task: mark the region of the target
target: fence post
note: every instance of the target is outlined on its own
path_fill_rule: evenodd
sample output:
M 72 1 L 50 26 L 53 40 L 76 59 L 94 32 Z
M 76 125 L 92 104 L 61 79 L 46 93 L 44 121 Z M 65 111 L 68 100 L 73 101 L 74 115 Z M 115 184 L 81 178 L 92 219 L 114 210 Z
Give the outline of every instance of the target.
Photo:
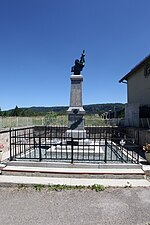
M 12 161 L 12 150 L 11 137 L 11 131 L 12 133 L 11 129 L 11 127 L 9 133 L 10 131 L 10 138 L 9 136 L 10 140 L 10 161 Z
M 39 161 L 43 160 L 42 159 L 41 150 L 41 137 L 39 137 Z
M 71 164 L 73 164 L 73 138 L 71 136 Z
M 138 150 L 136 154 L 137 156 L 137 160 L 136 162 L 138 165 L 140 157 L 139 156 L 140 152 L 140 148 L 138 146 Z
M 17 132 L 15 129 L 15 159 L 17 155 L 17 144 L 16 139 L 17 141 L 17 134 L 16 136 Z M 13 151 L 13 155 L 14 157 L 14 153 Z
M 18 115 L 16 118 L 16 127 L 18 127 L 19 126 L 18 121 L 19 117 L 18 119 Z
M 106 131 L 105 144 L 105 159 L 104 160 L 106 164 L 107 162 L 107 133 Z

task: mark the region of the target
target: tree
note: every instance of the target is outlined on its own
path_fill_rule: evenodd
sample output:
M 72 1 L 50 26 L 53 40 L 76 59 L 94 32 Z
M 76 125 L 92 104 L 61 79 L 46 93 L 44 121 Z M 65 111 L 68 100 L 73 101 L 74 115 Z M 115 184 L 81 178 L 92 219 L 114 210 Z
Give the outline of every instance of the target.
M 2 115 L 4 117 L 8 116 L 8 114 L 5 110 L 4 112 L 3 110 Z
M 17 116 L 15 117 L 20 116 L 21 111 L 18 107 L 17 104 L 15 108 L 16 109 L 13 109 L 10 116 Z

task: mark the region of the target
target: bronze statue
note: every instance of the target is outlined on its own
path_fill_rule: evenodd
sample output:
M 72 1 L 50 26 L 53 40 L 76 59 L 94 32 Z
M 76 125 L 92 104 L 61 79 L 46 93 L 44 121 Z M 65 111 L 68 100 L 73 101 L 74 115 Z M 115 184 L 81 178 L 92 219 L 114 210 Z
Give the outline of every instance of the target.
M 74 75 L 80 75 L 80 73 L 82 70 L 85 64 L 85 57 L 84 59 L 85 55 L 85 51 L 84 49 L 80 58 L 80 60 L 76 59 L 75 61 L 75 65 L 71 68 L 71 73 L 72 71 Z

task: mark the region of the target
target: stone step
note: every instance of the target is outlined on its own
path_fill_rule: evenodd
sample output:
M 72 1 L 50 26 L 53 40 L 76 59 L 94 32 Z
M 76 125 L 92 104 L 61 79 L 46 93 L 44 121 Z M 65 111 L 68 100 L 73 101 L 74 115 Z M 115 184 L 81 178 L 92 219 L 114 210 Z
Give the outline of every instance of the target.
M 85 178 L 110 179 L 117 179 L 115 178 L 124 179 L 140 179 L 145 177 L 145 175 L 144 171 L 140 168 L 127 169 L 121 168 L 123 169 L 103 168 L 75 168 L 45 167 L 39 167 L 19 166 L 6 166 L 6 167 L 2 169 L 2 175 L 6 175 L 25 176 L 31 176 L 60 177 L 64 177 L 69 178 L 67 177 L 74 178 Z

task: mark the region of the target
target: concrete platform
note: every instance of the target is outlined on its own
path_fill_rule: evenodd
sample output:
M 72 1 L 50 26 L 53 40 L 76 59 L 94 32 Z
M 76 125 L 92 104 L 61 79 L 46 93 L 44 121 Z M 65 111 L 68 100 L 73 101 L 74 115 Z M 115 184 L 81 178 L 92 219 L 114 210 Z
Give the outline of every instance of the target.
M 48 166 L 45 162 L 45 164 L 41 163 L 37 164 L 27 162 L 27 164 L 24 162 L 23 164 L 19 163 L 14 163 L 16 164 L 10 163 L 5 167 L 1 169 L 3 175 L 25 176 L 31 176 L 48 177 L 69 178 L 85 178 L 92 179 L 90 178 L 103 179 L 136 179 L 142 179 L 145 177 L 145 173 L 139 165 L 130 165 L 129 167 L 128 163 L 126 168 L 125 165 L 106 165 L 96 165 L 90 164 L 92 165 L 85 165 L 87 166 L 86 168 L 84 164 L 61 164 L 57 163 L 57 164 L 52 163 L 52 164 L 48 163 Z M 41 166 L 44 165 L 46 166 Z
M 21 167 L 13 166 L 7 166 L 2 169 L 2 173 L 4 171 L 24 172 L 38 172 L 45 173 L 45 172 L 49 173 L 53 173 L 58 174 L 56 173 L 69 174 L 139 174 L 144 175 L 144 171 L 141 169 L 100 169 L 82 168 L 60 168 L 38 167 L 31 167 L 19 166 Z
M 20 161 L 16 162 L 8 162 L 8 165 L 0 164 L 0 168 L 2 172 L 2 175 L 0 175 L 0 186 L 10 186 L 20 184 L 32 185 L 36 184 L 51 185 L 61 184 L 70 185 L 82 185 L 86 186 L 90 185 L 97 184 L 103 185 L 107 187 L 150 187 L 150 182 L 146 179 L 145 172 L 142 168 L 143 168 L 147 171 L 149 167 L 145 165 L 144 167 L 139 164 L 98 164 L 100 163 L 94 164 L 78 163 L 74 164 L 66 163 L 34 162 L 24 161 L 25 162 Z
M 37 161 L 22 160 L 19 160 L 15 161 L 7 161 L 6 164 L 8 166 L 17 166 L 34 167 L 47 167 L 52 168 L 50 167 L 57 168 L 81 168 L 102 169 L 142 169 L 142 165 L 141 164 L 127 163 L 103 163 L 97 162 L 93 163 L 89 162 L 88 163 L 78 162 L 74 163 L 66 162 L 60 162 L 40 161 L 40 162 L 36 160 Z

